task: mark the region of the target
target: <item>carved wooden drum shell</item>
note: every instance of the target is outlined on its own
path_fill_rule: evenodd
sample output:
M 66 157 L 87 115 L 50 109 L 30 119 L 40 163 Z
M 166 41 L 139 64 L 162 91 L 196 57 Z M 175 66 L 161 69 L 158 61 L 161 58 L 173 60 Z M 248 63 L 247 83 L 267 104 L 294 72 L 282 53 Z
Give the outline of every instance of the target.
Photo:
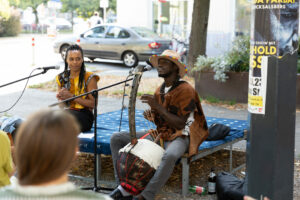
M 120 149 L 117 164 L 117 171 L 121 186 L 128 192 L 133 195 L 137 195 L 142 192 L 150 180 L 152 178 L 160 163 L 164 152 L 163 148 L 155 143 L 146 139 L 139 139 L 137 144 L 133 146 L 129 142 L 124 148 Z

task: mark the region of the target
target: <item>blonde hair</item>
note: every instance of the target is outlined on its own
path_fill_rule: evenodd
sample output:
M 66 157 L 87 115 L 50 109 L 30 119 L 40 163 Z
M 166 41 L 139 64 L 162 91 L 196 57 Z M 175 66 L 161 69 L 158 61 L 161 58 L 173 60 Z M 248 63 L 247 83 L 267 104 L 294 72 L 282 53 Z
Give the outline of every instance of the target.
M 78 144 L 78 139 L 77 137 L 80 132 L 80 130 L 77 122 L 73 116 L 65 111 L 51 110 L 42 110 L 30 116 L 20 127 L 17 133 L 16 144 L 16 160 L 18 171 L 18 177 L 20 185 L 34 185 L 48 182 L 56 179 L 63 175 L 69 168 L 74 158 Z

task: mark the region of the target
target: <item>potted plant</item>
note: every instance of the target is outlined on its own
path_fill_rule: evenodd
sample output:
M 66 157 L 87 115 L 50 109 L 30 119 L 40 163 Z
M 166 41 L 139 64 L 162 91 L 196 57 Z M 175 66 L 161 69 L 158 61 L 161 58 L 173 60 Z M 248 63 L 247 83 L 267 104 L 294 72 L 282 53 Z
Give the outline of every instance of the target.
M 249 63 L 250 49 L 250 41 L 249 36 L 239 36 L 235 38 L 229 51 L 225 52 L 223 55 L 216 57 L 208 57 L 200 55 L 197 59 L 195 65 L 192 70 L 195 78 L 195 87 L 198 92 L 200 96 L 205 98 L 211 96 L 215 97 L 221 100 L 241 102 L 247 102 L 248 80 Z

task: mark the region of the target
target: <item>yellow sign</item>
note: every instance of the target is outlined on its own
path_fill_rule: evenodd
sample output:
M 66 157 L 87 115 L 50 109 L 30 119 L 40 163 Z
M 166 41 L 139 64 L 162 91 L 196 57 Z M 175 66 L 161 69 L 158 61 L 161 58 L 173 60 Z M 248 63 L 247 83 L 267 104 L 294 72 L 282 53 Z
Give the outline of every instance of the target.
M 262 107 L 263 105 L 263 100 L 262 96 L 256 96 L 248 95 L 248 104 L 252 106 L 258 107 Z

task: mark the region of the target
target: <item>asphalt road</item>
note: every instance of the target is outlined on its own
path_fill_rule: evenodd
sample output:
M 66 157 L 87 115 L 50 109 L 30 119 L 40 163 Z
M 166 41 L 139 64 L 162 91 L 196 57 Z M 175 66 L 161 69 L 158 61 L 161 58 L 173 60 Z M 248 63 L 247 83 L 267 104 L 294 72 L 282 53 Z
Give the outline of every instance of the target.
M 0 48 L 1 62 L 0 69 L 1 75 L 0 82 L 0 94 L 5 94 L 20 91 L 24 88 L 24 83 L 25 81 L 5 87 L 1 87 L 3 85 L 22 78 L 28 77 L 33 70 L 39 67 L 50 66 L 60 66 L 60 70 L 50 70 L 43 74 L 30 79 L 29 84 L 32 85 L 47 81 L 52 80 L 55 75 L 62 71 L 64 67 L 64 62 L 59 54 L 54 53 L 53 46 L 54 38 L 51 38 L 46 35 L 37 35 L 25 34 L 18 37 L 0 38 Z M 87 68 L 90 70 L 96 70 L 101 71 L 100 75 L 108 74 L 121 75 L 126 76 L 130 69 L 124 66 L 121 61 L 112 61 L 97 59 L 91 64 L 88 59 L 85 59 Z M 147 77 L 157 75 L 156 71 L 152 70 L 143 75 Z M 43 71 L 41 70 L 36 70 L 32 73 L 35 74 Z M 59 35 L 56 37 L 65 37 L 69 35 Z M 34 40 L 34 48 L 32 45 L 32 37 Z M 146 65 L 142 61 L 141 65 Z

